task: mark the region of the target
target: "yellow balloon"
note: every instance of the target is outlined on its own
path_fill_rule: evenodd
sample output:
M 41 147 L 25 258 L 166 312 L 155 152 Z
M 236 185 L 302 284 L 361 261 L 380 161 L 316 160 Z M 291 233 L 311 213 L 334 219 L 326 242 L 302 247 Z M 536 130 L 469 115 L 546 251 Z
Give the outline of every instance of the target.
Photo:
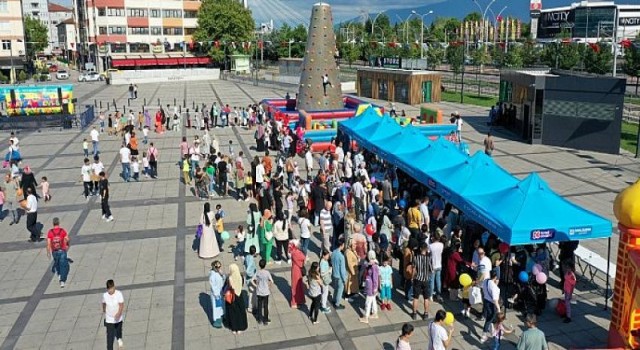
M 455 319 L 453 313 L 449 312 L 447 312 L 445 317 L 444 322 L 446 325 L 451 326 L 455 321 Z
M 472 280 L 471 276 L 465 273 L 465 274 L 460 275 L 459 280 L 460 284 L 464 287 L 466 287 L 472 284 Z
M 627 227 L 627 228 L 640 229 L 640 179 L 636 183 L 628 187 L 617 195 L 614 201 L 614 216 L 618 219 L 619 223 Z

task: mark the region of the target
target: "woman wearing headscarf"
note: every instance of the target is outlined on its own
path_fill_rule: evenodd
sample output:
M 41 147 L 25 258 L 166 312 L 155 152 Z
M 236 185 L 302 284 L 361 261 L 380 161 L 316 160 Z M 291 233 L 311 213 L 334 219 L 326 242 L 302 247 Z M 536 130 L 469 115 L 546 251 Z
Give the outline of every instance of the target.
M 245 253 L 249 254 L 251 245 L 256 247 L 256 253 L 260 254 L 260 244 L 258 232 L 260 222 L 262 217 L 255 202 L 249 205 L 249 210 L 246 221 L 247 227 L 247 234 L 245 240 Z
M 210 203 L 206 202 L 204 205 L 200 220 L 200 225 L 202 225 L 202 232 L 200 240 L 199 253 L 199 257 L 206 259 L 213 258 L 220 254 L 220 251 L 217 242 L 214 229 L 215 227 L 214 213 L 211 212 L 210 207 Z
M 265 209 L 261 218 L 259 227 L 258 232 L 259 240 L 261 245 L 261 249 L 260 249 L 262 257 L 267 263 L 271 263 L 272 259 L 271 254 L 274 240 L 273 233 L 273 227 L 272 214 L 269 209 Z
M 227 291 L 225 292 L 226 320 L 230 329 L 232 330 L 233 334 L 239 334 L 248 328 L 247 315 L 245 301 L 241 296 L 243 284 L 243 279 L 237 264 L 229 264 L 229 274 L 227 278 Z
M 305 274 L 303 271 L 306 257 L 300 249 L 300 244 L 299 240 L 295 239 L 290 241 L 289 246 L 289 255 L 292 261 L 291 274 L 291 307 L 296 308 L 300 305 L 305 304 L 305 291 L 303 277 Z
M 222 265 L 220 261 L 217 260 L 211 263 L 211 270 L 209 273 L 209 281 L 211 292 L 212 316 L 213 326 L 216 328 L 221 328 L 223 324 L 222 322 L 222 318 L 224 314 L 224 302 L 223 293 L 225 278 L 223 274 Z
M 359 280 L 358 276 L 359 268 L 359 264 L 360 260 L 356 252 L 356 245 L 354 241 L 355 240 L 351 240 L 349 245 L 345 252 L 345 256 L 347 271 L 347 282 L 345 288 L 345 292 L 348 297 L 359 292 Z
M 26 201 L 27 195 L 27 188 L 31 188 L 32 189 L 32 193 L 37 197 L 36 190 L 37 183 L 34 175 L 29 166 L 25 166 L 23 170 L 23 171 L 20 182 L 20 188 L 22 189 L 24 198 Z

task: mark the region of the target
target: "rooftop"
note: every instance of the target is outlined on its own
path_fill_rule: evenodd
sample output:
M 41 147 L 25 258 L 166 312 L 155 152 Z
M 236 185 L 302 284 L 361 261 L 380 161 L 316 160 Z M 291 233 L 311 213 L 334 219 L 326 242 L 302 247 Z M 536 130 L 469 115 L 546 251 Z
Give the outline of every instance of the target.
M 65 7 L 61 5 L 51 2 L 49 2 L 48 5 L 48 11 L 51 12 L 68 12 L 70 13 L 74 11 L 70 8 Z

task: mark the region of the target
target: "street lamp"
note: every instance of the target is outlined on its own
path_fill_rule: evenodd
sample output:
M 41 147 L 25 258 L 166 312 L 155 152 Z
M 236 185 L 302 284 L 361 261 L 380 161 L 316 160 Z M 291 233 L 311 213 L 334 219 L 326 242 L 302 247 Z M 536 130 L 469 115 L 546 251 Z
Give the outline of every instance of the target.
M 501 14 L 506 10 L 508 6 L 504 6 L 498 13 L 497 17 L 493 11 L 494 10 L 489 9 L 489 13 L 490 11 L 493 16 L 494 31 L 494 44 L 496 40 L 495 39 L 497 37 L 498 19 L 501 18 Z
M 381 12 L 379 13 L 375 16 L 371 26 L 372 30 L 371 29 L 371 34 L 373 37 L 374 31 L 375 23 L 379 16 L 383 14 L 385 12 Z
M 485 23 L 487 13 L 491 6 L 496 0 L 491 0 L 484 10 L 483 10 L 481 6 L 478 2 L 478 0 L 472 0 L 478 7 L 482 16 L 482 26 L 483 30 L 482 37 L 483 35 L 482 42 L 483 42 L 485 46 L 485 51 L 486 49 L 486 38 L 489 34 L 485 32 L 487 29 Z
M 424 17 L 428 15 L 433 14 L 433 11 L 431 10 L 428 12 L 424 14 L 420 14 L 413 10 L 412 13 L 421 17 L 421 59 L 425 58 L 424 57 Z

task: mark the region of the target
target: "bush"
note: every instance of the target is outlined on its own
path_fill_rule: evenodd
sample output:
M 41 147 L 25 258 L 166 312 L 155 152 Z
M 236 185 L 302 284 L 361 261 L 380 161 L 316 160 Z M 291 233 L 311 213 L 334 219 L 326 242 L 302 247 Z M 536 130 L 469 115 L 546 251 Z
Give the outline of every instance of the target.
M 5 75 L 1 72 L 0 73 L 0 83 L 7 83 L 7 82 L 9 79 L 9 77 Z
M 18 74 L 17 75 L 17 80 L 20 82 L 25 82 L 27 79 L 27 75 L 24 70 L 20 70 Z

